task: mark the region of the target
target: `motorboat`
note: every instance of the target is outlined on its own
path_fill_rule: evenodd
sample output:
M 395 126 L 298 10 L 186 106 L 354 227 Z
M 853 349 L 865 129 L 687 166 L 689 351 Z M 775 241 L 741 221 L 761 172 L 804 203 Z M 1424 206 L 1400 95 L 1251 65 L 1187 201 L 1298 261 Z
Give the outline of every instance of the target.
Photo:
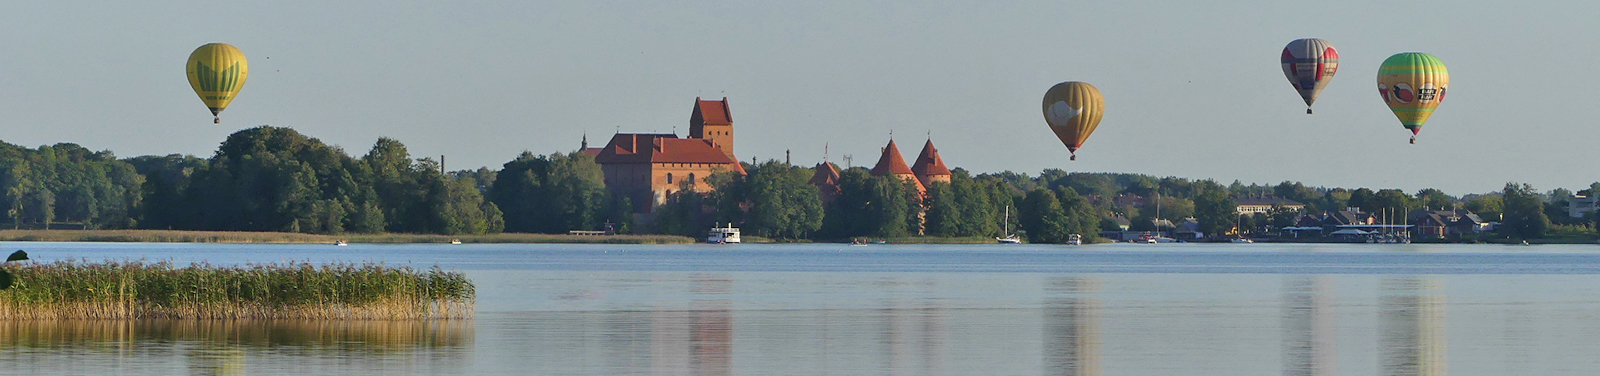
M 1079 234 L 1069 234 L 1066 243 L 1068 245 L 1082 245 L 1082 236 Z
M 339 240 L 334 243 L 335 246 L 348 246 L 348 244 L 346 241 L 342 240 Z
M 462 244 L 462 241 L 460 239 L 456 238 L 450 241 L 450 244 L 454 245 L 458 245 Z
M 1255 243 L 1251 239 L 1247 238 L 1235 238 L 1230 240 L 1231 243 L 1242 244 L 1251 244 Z
M 707 242 L 718 244 L 730 244 L 741 243 L 740 236 L 740 230 L 729 223 L 725 226 L 721 225 L 715 226 L 708 232 Z

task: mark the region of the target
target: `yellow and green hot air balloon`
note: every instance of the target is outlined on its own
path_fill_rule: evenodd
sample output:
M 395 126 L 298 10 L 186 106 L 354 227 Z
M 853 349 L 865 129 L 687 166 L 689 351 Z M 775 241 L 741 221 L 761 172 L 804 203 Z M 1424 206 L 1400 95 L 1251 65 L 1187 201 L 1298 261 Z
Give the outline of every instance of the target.
M 1075 151 L 1079 149 L 1097 127 L 1104 113 L 1104 103 L 1101 94 L 1097 88 L 1087 83 L 1074 81 L 1058 83 L 1047 91 L 1044 97 L 1042 106 L 1045 119 L 1050 128 L 1069 150 L 1072 155 L 1070 160 L 1076 160 Z
M 215 116 L 214 123 L 220 123 L 220 114 L 236 96 L 245 82 L 248 75 L 248 65 L 244 55 L 236 47 L 222 43 L 210 43 L 199 47 L 190 55 L 186 67 L 188 79 L 193 89 Z
M 1407 52 L 1393 55 L 1384 61 L 1379 69 L 1377 80 L 1378 90 L 1383 99 L 1405 128 L 1414 132 L 1410 142 L 1415 145 L 1417 133 L 1445 97 L 1449 83 L 1449 74 L 1444 64 L 1436 57 L 1425 53 L 1415 52 Z

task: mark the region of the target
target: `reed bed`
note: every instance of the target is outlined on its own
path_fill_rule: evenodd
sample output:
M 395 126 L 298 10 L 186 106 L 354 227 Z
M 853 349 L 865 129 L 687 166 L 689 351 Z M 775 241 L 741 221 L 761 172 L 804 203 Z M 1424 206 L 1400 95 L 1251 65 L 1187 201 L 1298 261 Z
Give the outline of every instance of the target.
M 254 264 L 243 266 L 216 266 L 204 263 L 178 267 L 169 262 L 148 262 L 140 261 L 91 263 L 83 261 L 61 261 L 6 266 L 16 279 L 10 289 L 0 290 L 0 320 L 117 319 L 244 319 L 383 320 L 464 319 L 472 317 L 476 288 L 462 274 L 434 268 L 424 271 L 372 263 L 312 265 L 308 263 Z
M 156 230 L 0 230 L 0 241 L 93 242 L 175 242 L 198 243 L 331 243 L 342 240 L 353 243 L 448 243 L 454 238 L 466 243 L 584 243 L 607 244 L 682 244 L 693 243 L 695 239 L 672 235 L 621 235 L 597 236 L 550 234 L 507 233 L 487 235 L 462 235 L 458 236 L 419 234 L 355 234 L 327 235 L 273 232 Z

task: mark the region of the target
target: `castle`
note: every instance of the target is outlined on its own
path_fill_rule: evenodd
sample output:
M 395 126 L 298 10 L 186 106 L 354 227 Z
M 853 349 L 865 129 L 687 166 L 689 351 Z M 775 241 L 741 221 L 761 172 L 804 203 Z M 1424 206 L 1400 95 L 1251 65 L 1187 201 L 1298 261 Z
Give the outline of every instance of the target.
M 734 154 L 733 134 L 733 121 L 726 97 L 719 101 L 696 98 L 691 118 L 688 138 L 680 138 L 675 134 L 633 133 L 616 133 L 604 147 L 595 149 L 588 148 L 586 140 L 582 152 L 593 155 L 601 166 L 606 186 L 614 192 L 631 199 L 635 213 L 649 213 L 657 206 L 663 204 L 672 193 L 686 188 L 704 192 L 716 188 L 702 182 L 711 174 L 722 171 L 745 173 Z
M 593 156 L 602 169 L 605 185 L 615 194 L 630 198 L 635 213 L 650 213 L 675 192 L 685 189 L 707 192 L 716 188 L 704 183 L 705 178 L 717 172 L 730 171 L 746 174 L 734 152 L 734 127 L 728 100 L 725 96 L 720 100 L 703 100 L 697 97 L 690 117 L 689 134 L 683 139 L 674 134 L 644 133 L 616 133 L 603 148 L 588 148 L 586 136 L 580 151 Z M 870 173 L 876 176 L 894 176 L 912 183 L 920 194 L 925 194 L 927 187 L 936 182 L 950 182 L 951 174 L 931 140 L 927 141 L 913 164 L 908 166 L 894 141 L 890 141 L 882 150 L 880 158 Z M 834 164 L 823 162 L 817 166 L 811 184 L 818 187 L 823 201 L 829 204 L 840 192 L 840 172 Z

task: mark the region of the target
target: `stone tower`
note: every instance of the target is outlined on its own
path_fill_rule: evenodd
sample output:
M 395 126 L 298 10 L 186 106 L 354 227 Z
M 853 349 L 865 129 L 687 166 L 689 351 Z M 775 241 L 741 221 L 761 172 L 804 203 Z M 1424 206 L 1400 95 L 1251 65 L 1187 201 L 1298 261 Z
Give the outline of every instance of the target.
M 711 100 L 702 100 L 697 97 L 696 102 L 690 121 L 689 138 L 709 140 L 731 160 L 738 160 L 734 155 L 734 144 L 733 123 L 726 96 L 721 101 Z

